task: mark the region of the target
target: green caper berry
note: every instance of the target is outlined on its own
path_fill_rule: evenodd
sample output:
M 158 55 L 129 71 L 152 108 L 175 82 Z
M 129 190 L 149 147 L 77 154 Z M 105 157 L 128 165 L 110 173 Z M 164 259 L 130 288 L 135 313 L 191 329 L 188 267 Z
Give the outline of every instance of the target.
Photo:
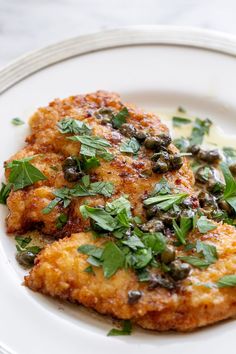
M 110 123 L 111 123 L 111 119 L 107 117 L 105 117 L 101 119 L 101 123 L 102 125 L 106 125 Z
M 234 164 L 229 165 L 229 168 L 232 174 L 235 175 L 236 175 L 236 163 L 232 163 Z
M 140 228 L 142 231 L 147 232 L 159 232 L 163 230 L 164 229 L 164 225 L 162 221 L 160 220 L 154 219 L 152 219 L 147 222 L 141 225 Z
M 169 245 L 167 245 L 165 250 L 161 253 L 161 261 L 166 264 L 168 264 L 175 260 L 176 255 L 175 248 L 173 246 Z
M 104 108 L 101 108 L 96 112 L 95 113 L 96 118 L 101 119 L 105 119 L 108 121 L 106 122 L 111 122 L 111 121 L 113 117 L 113 111 L 112 109 L 107 107 L 102 107 Z
M 170 263 L 170 269 L 169 273 L 170 275 L 175 281 L 182 280 L 188 277 L 189 274 L 191 270 L 191 266 L 190 265 L 186 263 L 182 263 L 181 261 L 177 260 L 176 260 Z
M 25 267 L 29 267 L 33 265 L 34 264 L 34 260 L 36 256 L 35 254 L 29 251 L 21 251 L 23 252 L 18 252 L 16 255 L 16 259 L 19 264 Z
M 125 136 L 130 138 L 135 136 L 136 132 L 136 131 L 135 127 L 131 124 L 127 123 L 123 123 L 119 129 L 120 133 Z
M 63 163 L 63 167 L 62 165 L 63 171 L 69 167 L 77 167 L 77 162 L 75 158 L 71 157 L 67 157 Z
M 233 209 L 228 202 L 222 199 L 218 201 L 218 204 L 220 208 L 221 209 L 227 212 L 227 214 L 230 214 L 228 215 L 232 214 L 233 210 Z
M 159 138 L 161 141 L 161 146 L 166 147 L 170 145 L 171 141 L 172 141 L 170 136 L 167 134 L 161 134 L 160 133 Z
M 169 168 L 169 166 L 165 161 L 159 160 L 158 161 L 154 163 L 152 168 L 153 172 L 158 173 L 164 173 L 168 172 Z
M 200 146 L 198 145 L 190 145 L 187 150 L 187 152 L 192 153 L 193 157 L 194 156 L 198 154 L 200 150 Z
M 158 210 L 158 208 L 155 204 L 154 206 L 147 206 L 146 209 L 146 216 L 148 220 L 155 216 Z
M 149 280 L 148 290 L 153 290 L 158 287 L 162 287 L 167 289 L 170 290 L 174 289 L 175 287 L 175 285 L 171 279 L 165 278 L 159 275 L 154 275 L 150 281 Z
M 147 137 L 144 142 L 144 146 L 148 149 L 153 150 L 157 150 L 159 151 L 161 147 L 161 140 L 157 137 Z
M 83 173 L 78 171 L 77 170 L 76 168 L 72 167 L 65 169 L 64 172 L 64 176 L 65 180 L 67 180 L 69 182 L 75 182 L 79 180 L 83 175 Z
M 183 161 L 182 157 L 178 154 L 173 154 L 175 155 L 171 155 L 170 160 L 171 165 L 171 169 L 176 170 L 180 169 L 183 165 Z
M 206 150 L 200 149 L 197 155 L 197 158 L 200 160 L 207 162 L 208 164 L 215 163 L 219 162 L 220 160 L 220 156 L 219 151 L 215 149 L 216 150 Z
M 131 304 L 129 305 L 137 303 L 142 296 L 142 292 L 138 290 L 132 290 L 128 292 L 128 304 Z
M 146 133 L 142 131 L 136 131 L 135 135 L 134 136 L 138 141 L 142 143 L 147 137 L 147 133 Z

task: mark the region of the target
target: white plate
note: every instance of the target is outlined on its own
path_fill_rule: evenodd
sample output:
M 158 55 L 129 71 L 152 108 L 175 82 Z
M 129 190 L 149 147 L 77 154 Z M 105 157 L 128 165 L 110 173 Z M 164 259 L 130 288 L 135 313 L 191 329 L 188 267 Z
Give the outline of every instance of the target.
M 202 117 L 209 117 L 221 125 L 225 131 L 232 132 L 236 129 L 236 40 L 232 37 L 220 34 L 191 29 L 160 27 L 143 27 L 112 31 L 73 39 L 47 48 L 20 59 L 0 72 L 0 114 L 1 120 L 0 139 L 1 143 L 0 156 L 1 163 L 23 146 L 27 130 L 26 126 L 13 126 L 10 122 L 11 118 L 17 116 L 26 120 L 37 107 L 44 105 L 56 97 L 62 98 L 74 94 L 91 92 L 99 89 L 112 90 L 120 93 L 123 100 L 133 102 L 142 107 L 154 110 L 175 110 L 178 105 L 186 107 L 188 111 Z M 7 212 L 5 207 L 1 206 L 0 268 L 1 272 L 0 305 L 0 341 L 9 351 L 21 354 L 61 354 L 122 353 L 137 354 L 144 353 L 175 354 L 208 352 L 221 353 L 222 349 L 231 353 L 234 346 L 236 323 L 232 320 L 189 334 L 163 334 L 137 329 L 133 335 L 128 337 L 105 337 L 111 326 L 110 320 L 91 313 L 79 306 L 67 305 L 32 292 L 21 285 L 23 273 L 19 268 L 14 258 L 14 246 L 11 238 L 6 235 L 4 221 Z

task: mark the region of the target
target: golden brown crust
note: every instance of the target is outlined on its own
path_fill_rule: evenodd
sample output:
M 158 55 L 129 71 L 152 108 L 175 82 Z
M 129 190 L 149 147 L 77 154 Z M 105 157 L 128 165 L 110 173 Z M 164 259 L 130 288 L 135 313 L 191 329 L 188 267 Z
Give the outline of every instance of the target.
M 26 285 L 35 291 L 75 302 L 79 302 L 85 306 L 90 307 L 103 314 L 108 314 L 123 319 L 129 319 L 145 328 L 162 331 L 171 329 L 183 331 L 187 331 L 231 317 L 236 315 L 236 288 L 219 288 L 215 287 L 209 288 L 202 284 L 215 283 L 221 276 L 236 273 L 236 232 L 234 227 L 219 224 L 217 229 L 204 235 L 193 233 L 190 237 L 192 241 L 199 239 L 216 246 L 219 257 L 218 261 L 204 270 L 193 269 L 189 277 L 185 280 L 174 290 L 170 291 L 163 288 L 157 288 L 152 291 L 148 290 L 146 284 L 138 282 L 134 272 L 122 269 L 109 279 L 104 278 L 101 268 L 95 268 L 95 276 L 83 271 L 89 265 L 86 261 L 87 256 L 80 254 L 76 249 L 83 244 L 94 244 L 98 246 L 105 242 L 105 239 L 94 239 L 90 233 L 84 233 L 76 234 L 47 246 L 40 254 L 33 269 L 25 279 Z M 141 290 L 143 294 L 138 303 L 132 305 L 128 304 L 128 290 Z M 184 250 L 179 250 L 179 255 L 185 254 Z
M 69 216 L 69 221 L 64 229 L 58 232 L 55 221 L 62 211 L 60 204 L 56 206 L 50 214 L 46 215 L 42 213 L 42 209 L 54 198 L 53 189 L 72 185 L 63 178 L 62 163 L 65 158 L 71 155 L 79 155 L 80 143 L 66 139 L 69 135 L 61 134 L 56 125 L 59 121 L 67 116 L 86 122 L 93 128 L 93 134 L 105 138 L 111 142 L 112 147 L 110 151 L 115 155 L 115 159 L 109 162 L 102 160 L 101 166 L 90 173 L 92 181 L 100 181 L 113 182 L 115 186 L 115 193 L 111 199 L 116 198 L 122 194 L 128 194 L 132 199 L 132 206 L 136 215 L 144 215 L 141 199 L 150 192 L 155 184 L 162 176 L 154 173 L 149 177 L 144 177 L 142 173 L 151 168 L 150 153 L 146 148 L 141 148 L 137 158 L 123 154 L 119 151 L 119 147 L 124 138 L 119 132 L 109 126 L 101 125 L 100 121 L 92 114 L 102 107 L 111 107 L 118 113 L 123 106 L 118 95 L 100 91 L 83 96 L 75 96 L 62 100 L 58 99 L 50 103 L 48 107 L 40 108 L 32 117 L 30 121 L 32 132 L 27 138 L 27 146 L 8 160 L 19 159 L 37 154 L 43 154 L 30 161 L 47 176 L 48 180 L 38 182 L 28 187 L 10 194 L 7 203 L 10 213 L 7 219 L 7 232 L 22 234 L 29 229 L 39 228 L 43 232 L 50 235 L 62 237 L 83 230 L 84 225 L 79 212 L 79 207 L 83 202 L 85 198 L 76 198 L 70 207 L 63 210 Z M 155 114 L 145 113 L 131 105 L 125 105 L 129 110 L 129 116 L 128 121 L 140 129 L 148 129 L 150 133 L 158 135 L 162 132 L 167 132 L 167 128 Z M 183 167 L 179 170 L 167 173 L 165 177 L 173 184 L 177 184 L 180 189 L 192 192 L 193 176 L 185 159 Z M 88 199 L 95 205 L 104 204 L 107 199 L 101 196 Z M 6 179 L 9 175 L 9 169 L 6 169 Z M 175 147 L 171 144 L 170 149 L 176 151 Z M 56 166 L 58 171 L 53 170 Z

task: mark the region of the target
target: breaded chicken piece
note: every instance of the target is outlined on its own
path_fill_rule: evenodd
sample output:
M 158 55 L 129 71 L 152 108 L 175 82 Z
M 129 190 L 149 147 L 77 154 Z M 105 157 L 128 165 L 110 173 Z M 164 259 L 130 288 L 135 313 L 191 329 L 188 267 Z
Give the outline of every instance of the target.
M 219 257 L 218 261 L 204 270 L 194 268 L 188 278 L 180 282 L 174 290 L 169 290 L 159 287 L 152 291 L 148 290 L 147 285 L 138 281 L 133 271 L 124 269 L 120 270 L 109 279 L 104 278 L 101 268 L 94 267 L 95 275 L 84 271 L 88 264 L 86 260 L 87 256 L 80 254 L 77 250 L 81 244 L 92 244 L 98 246 L 104 243 L 106 239 L 94 239 L 90 233 L 75 234 L 71 237 L 55 242 L 44 249 L 37 258 L 36 263 L 29 276 L 25 277 L 25 284 L 31 289 L 55 297 L 74 302 L 78 302 L 103 314 L 108 314 L 120 319 L 129 319 L 145 328 L 162 331 L 171 330 L 187 331 L 235 316 L 236 312 L 236 287 L 227 288 L 207 287 L 203 284 L 215 283 L 223 276 L 236 273 L 236 232 L 233 226 L 219 224 L 215 230 L 204 235 L 194 232 L 188 237 L 192 243 L 197 239 L 216 246 Z M 142 296 L 138 302 L 133 304 L 128 304 L 128 294 L 130 290 L 142 290 Z M 186 255 L 185 251 L 179 247 L 178 256 Z M 154 268 L 152 272 L 158 272 Z
M 142 200 L 153 188 L 163 175 L 155 173 L 147 176 L 146 172 L 151 170 L 150 155 L 153 153 L 142 146 L 137 157 L 122 153 L 119 149 L 121 143 L 127 139 L 119 131 L 114 129 L 109 125 L 101 125 L 101 119 L 97 118 L 95 113 L 101 108 L 111 108 L 118 113 L 124 106 L 118 95 L 100 91 L 95 93 L 82 96 L 75 96 L 62 100 L 55 100 L 47 107 L 39 109 L 30 120 L 32 134 L 26 138 L 27 146 L 12 157 L 9 161 L 20 159 L 37 154 L 42 154 L 31 161 L 47 178 L 21 190 L 11 192 L 7 200 L 7 204 L 10 213 L 7 219 L 7 229 L 8 233 L 24 234 L 27 230 L 36 228 L 47 234 L 56 237 L 63 237 L 72 233 L 83 231 L 84 224 L 79 211 L 79 206 L 84 203 L 84 198 L 76 197 L 68 208 L 63 208 L 59 203 L 50 214 L 43 214 L 42 210 L 55 198 L 53 191 L 64 186 L 72 187 L 74 185 L 65 181 L 62 169 L 62 162 L 69 156 L 80 156 L 80 142 L 68 140 L 69 134 L 61 134 L 57 127 L 57 123 L 65 117 L 70 117 L 85 122 L 92 127 L 94 135 L 107 139 L 112 146 L 109 150 L 116 157 L 111 161 L 105 161 L 101 159 L 101 166 L 88 172 L 92 182 L 100 181 L 113 182 L 116 191 L 109 200 L 115 199 L 123 194 L 128 194 L 132 202 L 133 214 L 145 217 Z M 132 123 L 135 127 L 154 135 L 168 132 L 167 128 L 155 114 L 145 113 L 131 105 L 125 105 L 129 111 L 128 123 Z M 186 159 L 183 157 L 184 163 L 182 168 L 176 171 L 169 172 L 164 175 L 169 182 L 180 189 L 189 193 L 193 193 L 193 175 Z M 55 221 L 62 212 L 68 216 L 68 221 L 65 227 L 58 231 Z M 101 196 L 86 198 L 91 205 L 104 205 L 109 199 Z M 168 147 L 173 152 L 178 152 L 173 144 Z M 6 180 L 9 176 L 10 169 L 6 169 Z

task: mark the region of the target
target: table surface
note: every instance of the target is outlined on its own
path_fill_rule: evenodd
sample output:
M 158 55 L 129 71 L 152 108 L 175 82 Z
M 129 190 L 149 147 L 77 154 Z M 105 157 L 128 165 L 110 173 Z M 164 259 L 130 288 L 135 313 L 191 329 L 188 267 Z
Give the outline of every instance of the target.
M 37 49 L 61 40 L 83 34 L 95 32 L 101 30 L 115 28 L 130 25 L 151 25 L 158 24 L 188 26 L 195 26 L 207 29 L 217 30 L 231 33 L 236 35 L 236 23 L 235 19 L 236 7 L 236 0 L 230 0 L 144 0 L 49 0 L 0 0 L 0 67 L 15 59 L 19 56 L 29 51 Z

